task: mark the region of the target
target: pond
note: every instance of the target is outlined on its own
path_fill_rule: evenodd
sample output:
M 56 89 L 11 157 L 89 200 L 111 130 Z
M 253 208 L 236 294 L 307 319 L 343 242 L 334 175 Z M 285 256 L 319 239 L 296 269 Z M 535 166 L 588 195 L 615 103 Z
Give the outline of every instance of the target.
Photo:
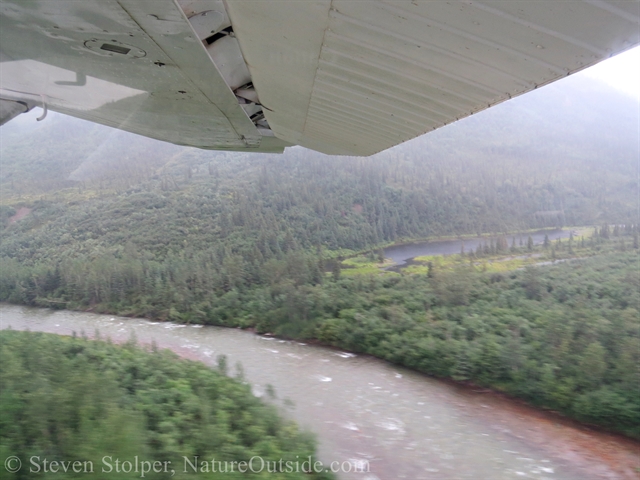
M 466 252 L 477 249 L 479 245 L 490 242 L 490 238 L 486 237 L 476 237 L 474 238 L 440 240 L 399 245 L 395 245 L 384 249 L 384 256 L 394 261 L 395 267 L 405 265 L 412 259 L 419 256 L 442 255 L 460 254 L 463 245 Z M 542 244 L 546 234 L 552 242 L 560 238 L 569 238 L 572 230 L 568 229 L 555 229 L 551 230 L 542 230 L 533 232 L 504 235 L 510 247 L 514 238 L 517 246 L 526 245 L 529 236 L 531 236 L 535 245 Z

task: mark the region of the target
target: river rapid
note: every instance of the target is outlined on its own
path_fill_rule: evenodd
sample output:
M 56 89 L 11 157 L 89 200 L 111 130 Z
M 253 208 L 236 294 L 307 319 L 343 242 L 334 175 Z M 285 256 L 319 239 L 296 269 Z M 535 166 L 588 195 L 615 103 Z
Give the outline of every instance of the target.
M 368 356 L 360 356 L 327 348 L 271 338 L 236 329 L 184 325 L 79 312 L 47 310 L 0 304 L 0 327 L 70 335 L 74 332 L 94 336 L 96 332 L 117 342 L 123 342 L 135 335 L 138 342 L 170 349 L 184 357 L 214 365 L 219 354 L 227 355 L 231 375 L 237 362 L 241 362 L 246 381 L 250 383 L 255 394 L 261 396 L 273 385 L 277 396 L 274 401 L 283 412 L 317 435 L 319 442 L 319 458 L 327 465 L 335 461 L 351 466 L 368 462 L 369 473 L 339 473 L 340 479 L 381 480 L 412 479 L 565 479 L 570 480 L 638 478 L 640 463 L 640 443 L 617 436 L 591 430 L 550 413 L 542 412 L 496 394 L 436 380 Z

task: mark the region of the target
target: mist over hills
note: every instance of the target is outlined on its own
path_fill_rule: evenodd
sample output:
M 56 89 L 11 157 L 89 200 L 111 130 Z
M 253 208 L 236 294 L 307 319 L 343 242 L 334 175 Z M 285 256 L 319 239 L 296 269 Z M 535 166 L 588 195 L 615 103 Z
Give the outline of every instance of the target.
M 627 167 L 638 159 L 638 152 L 640 107 L 637 101 L 586 76 L 576 75 L 524 95 L 417 139 L 430 152 L 448 153 L 469 156 L 509 156 L 516 160 L 551 161 L 560 165 L 566 159 L 580 159 L 595 167 L 613 159 L 621 168 Z
M 454 162 L 462 168 L 481 169 L 483 164 L 508 159 L 511 166 L 528 171 L 527 164 L 545 165 L 551 175 L 563 169 L 588 169 L 605 176 L 602 181 L 619 181 L 616 175 L 628 176 L 635 182 L 639 152 L 639 137 L 640 107 L 635 100 L 585 75 L 577 74 L 509 101 L 378 154 L 370 158 L 383 161 L 414 160 L 428 166 Z M 74 182 L 122 177 L 130 179 L 152 174 L 155 169 L 176 158 L 188 156 L 207 160 L 222 156 L 228 158 L 245 158 L 249 154 L 241 153 L 201 151 L 169 144 L 55 113 L 41 123 L 34 122 L 35 111 L 28 118 L 20 118 L 2 127 L 0 149 L 2 168 L 0 180 L 5 198 L 11 185 L 19 189 L 49 191 L 56 188 L 73 186 Z M 322 154 L 298 147 L 288 148 L 282 156 L 300 159 L 323 158 Z M 250 154 L 248 158 L 257 163 L 275 156 L 266 154 Z M 515 173 L 509 169 L 505 174 L 511 175 Z
M 45 208 L 44 200 L 64 209 L 64 219 L 56 212 L 57 223 L 75 224 L 80 214 L 77 205 L 94 196 L 110 199 L 94 207 L 102 218 L 114 220 L 126 212 L 144 211 L 146 205 L 162 205 L 163 218 L 172 218 L 158 224 L 148 215 L 146 223 L 132 225 L 129 217 L 119 219 L 118 238 L 147 238 L 145 249 L 155 237 L 164 248 L 179 249 L 185 240 L 174 227 L 188 220 L 199 227 L 192 244 L 205 245 L 214 240 L 231 242 L 236 253 L 243 251 L 231 238 L 241 238 L 252 249 L 250 239 L 270 238 L 273 245 L 295 239 L 297 246 L 358 249 L 396 240 L 474 233 L 499 233 L 529 228 L 610 223 L 637 223 L 640 105 L 637 101 L 588 76 L 577 74 L 370 157 L 331 157 L 299 147 L 288 148 L 283 155 L 211 151 L 176 146 L 55 113 L 41 123 L 25 116 L 0 128 L 0 198 L 5 206 Z M 115 240 L 95 226 L 97 238 L 110 250 Z M 9 219 L 11 207 L 1 215 Z

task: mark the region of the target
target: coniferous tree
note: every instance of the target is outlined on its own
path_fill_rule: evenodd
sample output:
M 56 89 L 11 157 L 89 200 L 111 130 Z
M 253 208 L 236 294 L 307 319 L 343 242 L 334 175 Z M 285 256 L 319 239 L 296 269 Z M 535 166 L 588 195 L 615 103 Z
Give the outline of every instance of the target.
M 533 251 L 533 249 L 534 245 L 533 240 L 531 236 L 528 236 L 527 243 L 527 250 L 529 251 Z
M 340 279 L 341 275 L 341 261 L 338 257 L 334 262 L 332 270 L 332 277 L 334 281 L 338 281 Z

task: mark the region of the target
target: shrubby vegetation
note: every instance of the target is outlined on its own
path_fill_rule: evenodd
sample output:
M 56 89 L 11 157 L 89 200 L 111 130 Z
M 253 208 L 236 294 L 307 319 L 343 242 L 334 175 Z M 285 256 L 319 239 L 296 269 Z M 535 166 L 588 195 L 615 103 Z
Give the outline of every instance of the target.
M 314 456 L 315 442 L 308 434 L 300 432 L 294 423 L 282 419 L 275 410 L 252 395 L 250 387 L 196 362 L 182 360 L 169 351 L 145 350 L 130 342 L 123 346 L 81 338 L 68 338 L 47 334 L 2 330 L 0 336 L 0 458 L 16 455 L 22 459 L 23 467 L 14 478 L 142 478 L 139 473 L 116 473 L 115 460 L 134 462 L 136 455 L 140 461 L 171 462 L 168 472 L 147 472 L 143 478 L 199 478 L 216 479 L 245 477 L 237 473 L 200 473 L 203 469 L 200 463 L 197 475 L 189 465 L 184 473 L 184 457 L 210 461 L 247 461 L 253 456 L 261 456 L 265 461 L 296 460 Z M 44 473 L 44 458 L 51 461 L 81 462 L 80 473 Z M 333 478 L 330 474 L 268 473 L 266 469 L 260 474 L 250 474 L 251 478 L 288 479 Z M 38 456 L 41 473 L 27 459 Z M 92 462 L 94 473 L 84 473 L 85 462 Z
M 121 288 L 117 293 L 110 292 L 108 284 L 101 287 L 114 299 L 100 305 L 107 311 L 150 315 L 167 312 L 172 320 L 236 327 L 255 327 L 257 331 L 300 339 L 312 339 L 344 349 L 371 354 L 426 373 L 495 388 L 549 409 L 640 438 L 640 333 L 639 328 L 640 292 L 637 228 L 615 229 L 616 237 L 604 226 L 597 236 L 585 242 L 571 241 L 533 248 L 534 259 L 563 258 L 569 261 L 550 266 L 511 271 L 482 271 L 483 252 L 442 264 L 433 263 L 423 274 L 365 272 L 355 276 L 342 275 L 339 269 L 312 279 L 304 263 L 269 264 L 282 270 L 268 285 L 231 285 L 216 290 L 204 288 L 198 282 L 208 280 L 197 263 L 181 263 L 183 277 L 169 276 L 167 283 L 115 281 L 120 277 L 110 276 L 111 285 Z M 38 278 L 36 270 L 17 266 L 3 277 L 1 293 L 16 302 L 46 305 L 47 293 L 63 299 L 83 291 L 53 270 Z M 107 270 L 116 271 L 118 263 L 91 263 L 84 279 L 85 285 Z M 16 297 L 38 287 L 43 297 Z M 84 298 L 75 296 L 73 307 L 89 306 Z M 526 245 L 507 255 L 526 254 Z M 144 274 L 143 263 L 138 270 L 120 271 Z M 487 254 L 498 263 L 500 256 Z M 87 292 L 96 292 L 96 283 Z
M 622 97 L 593 95 L 592 88 L 571 80 L 579 97 L 548 87 L 371 158 L 333 158 L 294 147 L 281 156 L 196 151 L 117 133 L 81 121 L 52 116 L 52 121 L 23 136 L 9 124 L 3 127 L 1 187 L 0 300 L 47 307 L 81 309 L 185 322 L 246 327 L 294 338 L 306 338 L 373 355 L 435 375 L 487 385 L 593 423 L 638 437 L 638 268 L 637 199 L 637 109 Z M 427 260 L 403 272 L 380 274 L 377 266 L 382 246 L 401 240 L 492 232 L 498 239 L 463 259 Z M 628 226 L 602 228 L 596 238 L 540 247 L 513 246 L 506 232 L 564 225 L 605 224 Z M 513 270 L 528 263 L 593 256 L 551 267 Z M 24 218 L 14 223 L 9 220 L 23 205 L 33 210 Z M 513 254 L 529 256 L 526 260 L 497 258 Z
M 492 387 L 539 405 L 556 410 L 590 423 L 597 424 L 640 438 L 640 295 L 639 260 L 637 251 L 613 253 L 542 268 L 532 268 L 500 274 L 479 273 L 466 267 L 441 272 L 437 270 L 431 275 L 346 279 L 318 288 L 306 296 L 307 310 L 280 326 L 272 316 L 261 328 L 287 333 L 295 331 L 295 325 L 305 324 L 317 339 L 341 348 L 368 353 L 430 374 Z M 289 304 L 284 300 L 281 307 L 286 312 Z

